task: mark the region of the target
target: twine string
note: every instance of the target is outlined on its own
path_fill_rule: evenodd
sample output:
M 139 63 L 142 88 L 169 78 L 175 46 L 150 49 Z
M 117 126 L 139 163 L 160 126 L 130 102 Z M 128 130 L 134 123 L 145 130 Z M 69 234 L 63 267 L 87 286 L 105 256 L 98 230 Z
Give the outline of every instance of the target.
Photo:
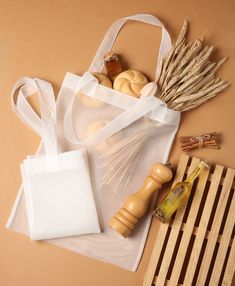
M 210 139 L 211 137 L 211 135 L 207 134 L 203 134 L 205 135 L 197 136 L 193 136 L 191 139 L 191 141 L 198 141 L 199 147 L 200 148 L 202 148 L 204 144 L 204 141 Z

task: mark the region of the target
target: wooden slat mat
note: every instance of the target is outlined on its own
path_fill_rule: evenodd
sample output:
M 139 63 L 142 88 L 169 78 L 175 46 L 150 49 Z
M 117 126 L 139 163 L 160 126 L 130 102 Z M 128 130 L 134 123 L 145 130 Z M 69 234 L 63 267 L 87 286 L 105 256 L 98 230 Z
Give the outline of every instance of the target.
M 235 170 L 216 165 L 200 175 L 199 179 L 194 182 L 190 198 L 187 205 L 178 211 L 169 224 L 161 224 L 154 246 L 150 260 L 144 279 L 143 286 L 150 286 L 154 285 L 158 286 L 169 285 L 173 286 L 182 285 L 187 286 L 196 285 L 201 286 L 208 285 L 212 286 L 219 285 L 231 285 L 235 268 L 235 245 L 234 240 L 235 208 L 234 182 Z M 179 163 L 174 182 L 182 181 L 198 164 L 200 160 L 183 154 Z

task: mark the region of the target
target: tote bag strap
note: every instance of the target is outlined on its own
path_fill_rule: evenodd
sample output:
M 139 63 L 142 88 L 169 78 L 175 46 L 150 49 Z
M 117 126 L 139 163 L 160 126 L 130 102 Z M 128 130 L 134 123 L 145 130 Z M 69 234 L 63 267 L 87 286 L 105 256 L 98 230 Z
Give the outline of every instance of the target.
M 87 71 L 79 81 L 78 86 L 74 94 L 75 94 L 65 113 L 63 124 L 64 126 L 64 133 L 66 138 L 70 143 L 83 145 L 84 146 L 100 144 L 101 143 L 122 129 L 128 126 L 132 123 L 153 111 L 156 113 L 155 118 L 164 124 L 171 125 L 177 125 L 179 120 L 180 112 L 170 112 L 166 104 L 154 96 L 142 93 L 141 98 L 134 104 L 129 108 L 124 111 L 106 125 L 100 129 L 87 139 L 82 141 L 78 138 L 74 122 L 75 104 L 76 94 L 83 89 L 85 85 L 91 86 L 91 82 L 93 78 Z
M 15 84 L 12 89 L 11 94 L 11 105 L 13 110 L 16 114 L 27 126 L 38 134 L 43 140 L 46 155 L 47 154 L 57 154 L 56 125 L 56 104 L 53 90 L 51 84 L 45 81 L 38 79 L 33 79 L 26 77 L 21 77 Z M 34 94 L 38 95 L 40 110 L 40 116 L 37 114 L 29 103 L 27 98 Z
M 121 29 L 127 21 L 132 20 L 142 22 L 156 26 L 160 27 L 162 30 L 162 37 L 157 60 L 156 77 L 157 78 L 161 61 L 169 52 L 171 48 L 171 39 L 169 34 L 160 20 L 156 17 L 152 15 L 148 14 L 137 14 L 120 19 L 114 22 L 108 30 L 105 35 L 103 40 L 100 45 L 95 56 L 89 69 L 90 72 L 101 72 L 104 66 L 104 62 L 103 58 L 105 53 L 111 50 L 117 36 Z

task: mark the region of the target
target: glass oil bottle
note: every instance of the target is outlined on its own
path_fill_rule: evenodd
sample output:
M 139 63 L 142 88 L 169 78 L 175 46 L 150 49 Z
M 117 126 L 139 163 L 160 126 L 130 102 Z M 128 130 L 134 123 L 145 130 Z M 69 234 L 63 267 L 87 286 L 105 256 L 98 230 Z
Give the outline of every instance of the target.
M 168 222 L 177 209 L 185 205 L 189 198 L 194 180 L 206 169 L 210 168 L 209 167 L 207 163 L 203 161 L 202 160 L 196 168 L 195 168 L 193 172 L 189 174 L 185 181 L 176 183 L 169 192 L 160 204 L 154 211 L 154 215 L 162 222 L 164 223 Z

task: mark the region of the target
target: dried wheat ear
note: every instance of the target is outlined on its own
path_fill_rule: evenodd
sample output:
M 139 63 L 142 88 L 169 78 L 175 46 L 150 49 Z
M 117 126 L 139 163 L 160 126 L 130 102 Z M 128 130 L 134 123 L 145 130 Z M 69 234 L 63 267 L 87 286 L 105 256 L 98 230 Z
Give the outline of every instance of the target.
M 210 56 L 214 50 L 214 46 L 209 46 L 204 44 L 204 39 L 201 40 L 197 39 L 194 43 L 186 42 L 186 37 L 188 29 L 188 21 L 185 19 L 183 27 L 179 36 L 172 48 L 168 56 L 162 60 L 159 75 L 156 83 L 158 84 L 158 90 L 156 96 L 163 101 L 166 102 L 168 107 L 174 110 L 183 112 L 194 108 L 202 104 L 215 96 L 229 85 L 228 83 L 220 79 L 215 78 L 215 73 L 219 68 L 227 59 L 226 57 L 218 62 L 210 62 Z

